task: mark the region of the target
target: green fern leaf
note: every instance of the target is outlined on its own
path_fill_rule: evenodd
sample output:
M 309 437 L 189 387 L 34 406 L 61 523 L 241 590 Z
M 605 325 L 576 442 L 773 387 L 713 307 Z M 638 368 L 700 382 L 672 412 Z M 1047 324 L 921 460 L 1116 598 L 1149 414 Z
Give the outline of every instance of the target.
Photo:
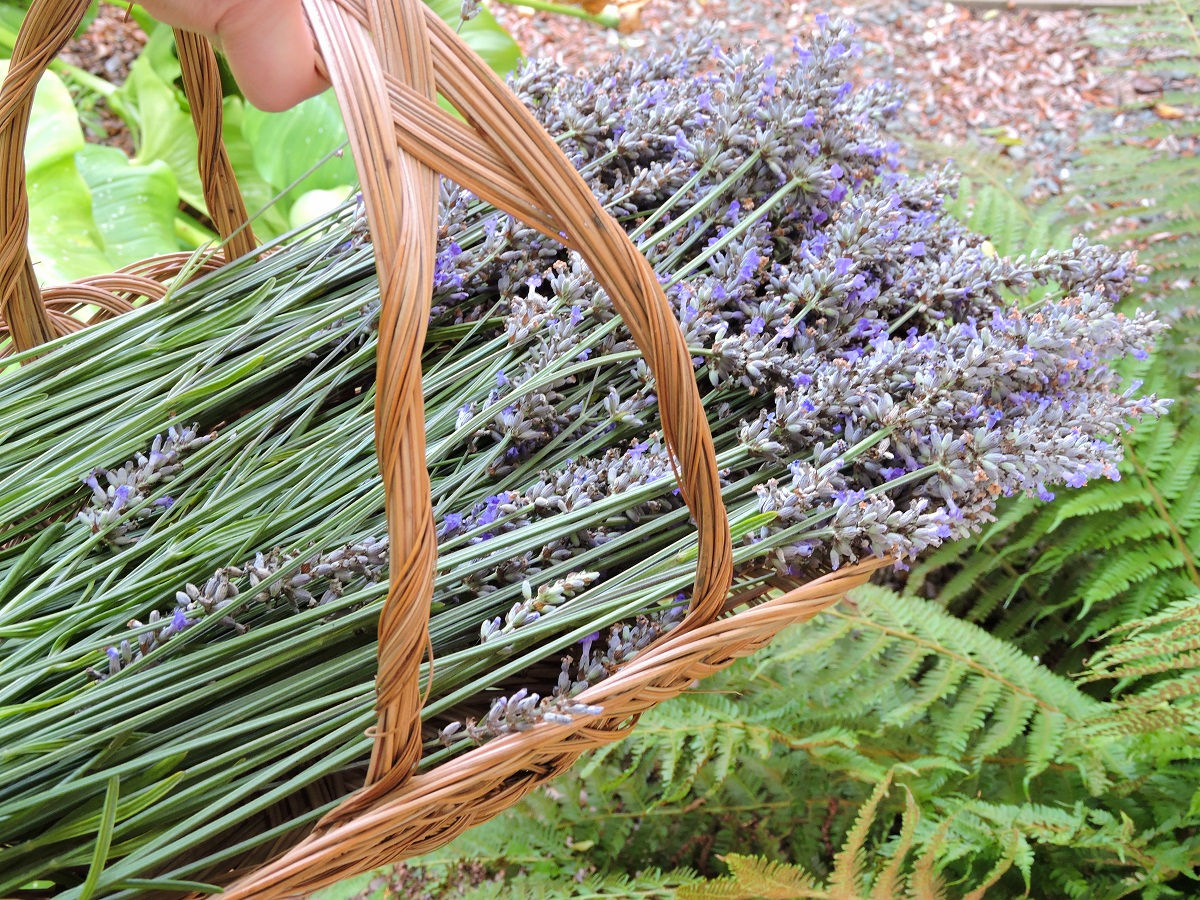
M 1052 532 L 1067 520 L 1076 517 L 1092 517 L 1099 513 L 1120 510 L 1129 505 L 1141 505 L 1144 501 L 1144 490 L 1142 485 L 1133 480 L 1124 479 L 1117 482 L 1102 483 L 1085 491 L 1081 491 L 1064 500 L 1058 502 L 1052 507 L 1054 515 L 1052 523 L 1045 531 Z
M 1133 585 L 1146 580 L 1159 571 L 1182 568 L 1184 558 L 1177 548 L 1165 542 L 1150 546 L 1128 548 L 1120 554 L 1112 554 L 1101 561 L 1091 573 L 1090 583 L 1080 598 L 1082 608 L 1079 614 L 1081 618 L 1086 617 L 1094 604 L 1110 600 Z
M 1016 693 L 1008 693 L 992 711 L 991 719 L 986 732 L 975 745 L 972 751 L 974 758 L 983 759 L 1013 744 L 1024 734 L 1028 723 L 1038 710 L 1034 700 Z
M 732 872 L 731 877 L 682 887 L 677 894 L 680 900 L 769 900 L 792 900 L 796 898 L 827 898 L 830 894 L 818 888 L 812 875 L 799 866 L 769 861 L 759 857 L 728 854 L 722 858 Z
M 919 808 L 912 792 L 907 785 L 900 784 L 905 794 L 905 808 L 902 819 L 900 832 L 894 844 L 889 860 L 877 876 L 872 887 L 871 900 L 892 900 L 901 896 L 904 883 L 902 869 L 913 845 L 917 825 L 920 818 Z
M 870 827 L 874 820 L 880 803 L 890 790 L 894 773 L 889 772 L 876 786 L 867 801 L 860 809 L 842 847 L 834 858 L 834 865 L 829 884 L 829 895 L 836 900 L 858 900 L 862 895 L 862 889 L 866 867 L 866 854 L 865 849 Z
M 1027 737 L 1024 750 L 1026 773 L 1024 779 L 1024 785 L 1027 792 L 1031 781 L 1046 770 L 1052 760 L 1058 755 L 1066 736 L 1065 725 L 1065 717 L 1061 713 L 1039 710 L 1035 716 Z

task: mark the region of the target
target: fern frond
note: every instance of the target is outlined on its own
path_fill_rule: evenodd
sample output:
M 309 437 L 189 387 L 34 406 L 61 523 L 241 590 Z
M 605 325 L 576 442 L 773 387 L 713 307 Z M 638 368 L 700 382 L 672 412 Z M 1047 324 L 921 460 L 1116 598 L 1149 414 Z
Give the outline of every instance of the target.
M 676 895 L 683 900 L 773 900 L 792 900 L 796 898 L 828 898 L 832 896 L 829 892 L 818 888 L 812 875 L 799 866 L 736 854 L 721 857 L 731 871 L 730 877 L 682 887 Z
M 965 174 L 960 180 L 957 197 L 947 209 L 976 233 L 987 236 L 998 255 L 1008 257 L 1039 254 L 1054 249 L 1064 249 L 1070 246 L 1072 235 L 1060 206 L 1048 203 L 1034 208 L 1022 199 L 1028 194 L 1028 177 L 1004 166 L 996 157 L 967 149 L 955 153 L 955 166 Z
M 1079 679 L 1084 682 L 1115 679 L 1127 682 L 1133 679 L 1174 671 L 1184 672 L 1200 669 L 1197 653 L 1200 649 L 1200 592 L 1192 597 L 1178 602 L 1154 616 L 1125 623 L 1112 631 L 1109 636 L 1120 636 L 1120 641 L 1109 643 L 1091 659 L 1087 672 Z
M 1053 759 L 1058 756 L 1066 736 L 1066 717 L 1058 713 L 1050 712 L 1035 718 L 1025 744 L 1025 767 L 1024 786 L 1027 791 L 1031 781 L 1047 769 Z
M 982 900 L 988 890 L 995 886 L 1000 880 L 1012 867 L 1017 857 L 1018 851 L 1021 847 L 1021 835 L 1015 829 L 1012 833 L 1011 853 L 1007 853 L 998 860 L 991 871 L 985 876 L 983 881 L 974 889 L 963 895 L 963 900 Z
M 834 900 L 859 900 L 866 867 L 866 853 L 865 849 L 870 827 L 874 820 L 880 803 L 890 790 L 894 774 L 890 772 L 877 785 L 859 811 L 842 847 L 835 857 L 828 888 L 830 897 Z
M 973 755 L 977 758 L 984 759 L 1012 745 L 1026 732 L 1027 726 L 1037 711 L 1036 705 L 1031 699 L 1015 693 L 1009 693 L 992 711 L 985 733 L 973 748 Z M 1045 716 L 1053 716 L 1052 712 Z
M 914 900 L 944 900 L 946 893 L 946 886 L 939 874 L 938 864 L 947 841 L 954 819 L 953 814 L 944 818 L 926 842 L 922 852 L 915 862 L 909 882 L 908 896 Z
M 917 825 L 920 818 L 919 808 L 912 792 L 907 785 L 901 784 L 905 797 L 905 807 L 901 822 L 901 829 L 893 848 L 889 860 L 875 879 L 870 896 L 872 900 L 893 900 L 901 895 L 904 879 L 902 869 L 913 845 Z
M 1088 615 L 1095 604 L 1112 600 L 1133 586 L 1146 581 L 1159 572 L 1176 570 L 1184 566 L 1184 557 L 1177 548 L 1165 542 L 1158 542 L 1150 545 L 1126 548 L 1119 554 L 1110 554 L 1104 559 L 1098 562 L 1090 574 L 1090 583 L 1079 597 L 1081 618 Z
M 788 631 L 758 656 L 714 676 L 696 690 L 649 712 L 630 738 L 526 799 L 523 808 L 465 834 L 457 843 L 418 862 L 436 875 L 467 865 L 494 874 L 463 897 L 669 896 L 727 897 L 802 896 L 846 898 L 1004 896 L 1066 896 L 1103 900 L 1125 896 L 1132 882 L 1150 887 L 1183 882 L 1200 862 L 1200 800 L 1190 804 L 1200 752 L 1195 725 L 1177 723 L 1200 692 L 1200 673 L 1186 668 L 1140 679 L 1117 701 L 1097 701 L 983 628 L 956 618 L 937 604 L 870 586 L 806 625 Z M 1190 607 L 1179 604 L 1109 636 L 1093 664 L 1111 679 L 1121 668 L 1184 658 L 1198 620 Z M 720 856 L 734 860 L 727 875 L 711 869 Z M 858 668 L 835 663 L 854 657 Z
M 989 755 L 1007 747 L 1031 729 L 1038 729 L 1039 718 L 1053 715 L 1056 721 L 1086 719 L 1095 703 L 1005 642 L 972 625 L 950 615 L 933 603 L 867 586 L 854 594 L 856 609 L 837 607 L 827 614 L 857 636 L 853 639 L 875 643 L 883 634 L 906 659 L 906 665 L 894 671 L 913 671 L 907 657 L 916 649 L 927 664 L 918 676 L 908 678 L 899 696 L 902 702 L 883 712 L 884 721 L 891 725 L 906 725 L 928 715 L 938 734 L 934 753 L 952 759 Z M 874 675 L 888 667 L 875 666 Z

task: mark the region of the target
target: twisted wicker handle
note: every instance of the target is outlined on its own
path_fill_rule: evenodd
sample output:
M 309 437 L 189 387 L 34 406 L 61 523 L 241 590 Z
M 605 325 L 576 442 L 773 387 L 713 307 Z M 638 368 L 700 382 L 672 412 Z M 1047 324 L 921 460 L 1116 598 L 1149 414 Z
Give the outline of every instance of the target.
M 43 298 L 28 251 L 29 202 L 25 184 L 24 147 L 35 90 L 42 75 L 78 27 L 91 0 L 39 0 L 32 5 L 20 29 L 7 75 L 0 89 L 0 225 L 0 323 L 5 326 L 17 351 L 30 349 L 82 326 L 80 320 L 55 312 L 55 306 L 94 302 L 114 314 L 131 308 L 120 294 L 162 296 L 159 282 L 144 266 L 122 278 L 103 278 L 74 293 L 58 291 Z M 247 213 L 222 140 L 222 99 L 220 75 L 213 49 L 203 37 L 176 30 L 183 79 L 199 139 L 199 168 L 209 214 L 226 244 L 227 259 L 250 253 L 256 244 L 247 223 Z M 173 274 L 179 266 L 167 266 L 159 275 Z
M 350 816 L 409 779 L 421 754 L 419 666 L 424 652 L 436 552 L 425 452 L 420 360 L 430 303 L 435 250 L 437 173 L 441 173 L 581 254 L 614 303 L 655 375 L 664 435 L 673 456 L 682 495 L 700 531 L 697 576 L 691 610 L 680 627 L 683 632 L 713 619 L 722 607 L 732 578 L 732 550 L 713 446 L 688 351 L 675 316 L 652 269 L 550 137 L 519 100 L 438 16 L 417 0 L 303 0 L 343 112 L 375 241 L 382 299 L 377 378 L 377 449 L 386 492 L 391 554 L 391 587 L 379 626 L 378 727 L 366 788 L 333 814 L 334 819 Z M 434 92 L 442 93 L 462 114 L 465 124 L 438 108 Z

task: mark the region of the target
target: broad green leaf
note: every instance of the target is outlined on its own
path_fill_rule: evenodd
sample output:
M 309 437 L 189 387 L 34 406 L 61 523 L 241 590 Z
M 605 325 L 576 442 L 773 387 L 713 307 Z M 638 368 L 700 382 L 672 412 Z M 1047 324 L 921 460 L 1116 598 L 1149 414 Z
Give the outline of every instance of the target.
M 85 141 L 69 91 L 57 76 L 48 72 L 41 80 L 36 91 L 31 117 L 26 133 L 25 159 L 27 170 L 31 173 L 42 167 L 51 167 L 64 160 L 69 160 L 84 147 Z M 0 71 L 7 74 L 9 61 L 1 61 Z
M 35 95 L 25 150 L 30 216 L 29 248 L 39 280 L 44 284 L 59 283 L 109 271 L 113 268 L 103 252 L 101 238 L 91 215 L 91 202 L 87 186 L 76 168 L 74 156 L 84 145 L 83 135 L 68 90 L 54 74 L 48 72 L 40 82 Z M 0 61 L 0 78 L 7 73 L 8 61 Z
M 244 109 L 242 130 L 252 150 L 254 167 L 263 180 L 278 192 L 282 192 L 299 179 L 304 178 L 288 195 L 290 200 L 313 190 L 329 190 L 357 181 L 353 160 L 348 153 L 328 160 L 305 178 L 305 173 L 346 142 L 346 133 L 337 99 L 331 89 L 284 112 L 266 113 L 247 105 Z
M 244 114 L 243 131 L 253 151 L 254 166 L 261 177 L 278 191 L 283 191 L 346 141 L 346 135 L 340 109 L 334 92 L 328 91 L 285 112 L 265 113 L 247 105 Z M 476 17 L 461 25 L 460 34 L 470 47 L 484 59 L 492 69 L 502 75 L 512 70 L 521 58 L 521 51 L 513 39 L 485 8 Z M 285 209 L 301 195 L 316 190 L 339 190 L 345 185 L 358 182 L 353 160 L 347 155 L 326 162 L 288 193 Z M 459 27 L 461 4 L 456 0 L 427 0 L 432 9 L 452 26 Z
M 0 48 L 6 56 L 10 55 L 16 38 L 17 33 L 28 10 L 29 2 L 12 2 L 0 2 Z M 97 13 L 97 3 L 93 2 L 83 17 L 76 34 L 82 34 L 96 17 Z
M 205 210 L 200 178 L 197 166 L 198 140 L 182 94 L 174 85 L 180 70 L 173 52 L 173 40 L 170 28 L 155 28 L 143 52 L 135 62 L 125 83 L 116 93 L 116 107 L 134 131 L 136 147 L 135 163 L 146 165 L 158 160 L 166 163 L 174 174 L 180 198 L 196 209 Z
M 336 209 L 350 197 L 354 190 L 353 186 L 344 185 L 339 188 L 324 190 L 319 189 L 307 192 L 296 199 L 289 213 L 289 223 L 292 228 L 299 228 L 312 221 L 323 218 Z
M 16 40 L 17 34 L 24 16 L 24 11 L 4 3 L 0 3 L 0 49 L 6 57 L 10 56 Z
M 175 176 L 165 162 L 155 160 L 143 165 L 134 164 L 117 148 L 89 144 L 76 157 L 76 163 L 91 192 L 93 217 L 102 239 L 105 253 L 113 269 L 180 248 L 175 232 L 175 217 L 179 196 Z

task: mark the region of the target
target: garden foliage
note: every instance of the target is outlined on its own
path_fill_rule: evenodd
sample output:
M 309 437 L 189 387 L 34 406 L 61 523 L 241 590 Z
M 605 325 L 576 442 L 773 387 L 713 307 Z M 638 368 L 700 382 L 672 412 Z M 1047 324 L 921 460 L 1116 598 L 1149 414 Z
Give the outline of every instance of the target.
M 171 29 L 134 10 L 150 37 L 122 85 L 116 86 L 58 60 L 40 84 L 29 133 L 30 249 L 44 285 L 107 272 L 152 256 L 204 246 L 216 237 L 207 216 L 197 164 L 197 140 L 182 82 Z M 274 238 L 334 208 L 354 191 L 356 176 L 336 99 L 331 90 L 283 113 L 264 113 L 246 104 L 230 77 L 226 79 L 223 138 L 248 209 L 257 214 L 252 225 L 259 238 Z M 430 0 L 430 7 L 458 29 L 463 39 L 501 75 L 512 70 L 520 58 L 519 47 L 485 8 L 468 21 L 460 21 L 461 5 L 451 0 Z M 132 159 L 116 148 L 85 142 L 80 117 L 99 102 L 107 105 L 130 129 L 134 153 Z M 0 2 L 0 59 L 10 53 L 28 2 Z
M 1190 750 L 1197 709 L 1179 695 L 1195 681 L 1195 660 L 1188 657 L 1198 608 L 1194 605 L 1141 625 L 1132 640 L 1102 656 L 1077 684 L 931 602 L 871 587 L 814 622 L 787 633 L 763 653 L 705 681 L 695 692 L 650 712 L 630 739 L 600 753 L 513 812 L 392 876 L 409 884 L 451 885 L 465 897 L 530 896 L 561 889 L 564 896 L 621 896 L 631 872 L 650 896 L 729 897 L 890 897 L 971 895 L 1057 897 L 1184 896 L 1200 847 L 1195 831 L 1200 812 Z M 1164 679 L 1103 702 L 1084 689 L 1138 672 L 1169 672 Z M 733 878 L 705 885 L 699 875 L 722 872 L 720 858 L 733 856 Z M 778 894 L 762 889 L 774 880 Z
M 998 523 L 973 540 L 942 548 L 915 568 L 907 588 L 941 600 L 958 614 L 1068 672 L 1079 672 L 1108 632 L 1200 595 L 1200 381 L 1200 308 L 1197 303 L 1200 263 L 1193 246 L 1196 241 L 1194 157 L 1178 150 L 1195 136 L 1195 122 L 1185 118 L 1156 118 L 1140 131 L 1116 133 L 1094 140 L 1080 164 L 1078 198 L 1069 217 L 1051 212 L 1010 214 L 1014 203 L 987 201 L 975 205 L 974 227 L 1005 233 L 1007 224 L 1031 215 L 1054 232 L 1085 216 L 1114 241 L 1141 244 L 1146 280 L 1137 300 L 1159 311 L 1175 325 L 1153 358 L 1128 365 L 1126 376 L 1176 401 L 1168 414 L 1126 436 L 1120 481 L 1095 485 L 1050 504 L 1019 500 L 1004 510 Z M 1195 71 L 1196 37 L 1189 18 L 1195 4 L 1185 3 L 1114 15 L 1098 35 L 1103 41 L 1127 41 L 1154 48 L 1145 74 L 1177 77 Z M 1199 97 L 1175 91 L 1160 101 L 1194 113 Z

